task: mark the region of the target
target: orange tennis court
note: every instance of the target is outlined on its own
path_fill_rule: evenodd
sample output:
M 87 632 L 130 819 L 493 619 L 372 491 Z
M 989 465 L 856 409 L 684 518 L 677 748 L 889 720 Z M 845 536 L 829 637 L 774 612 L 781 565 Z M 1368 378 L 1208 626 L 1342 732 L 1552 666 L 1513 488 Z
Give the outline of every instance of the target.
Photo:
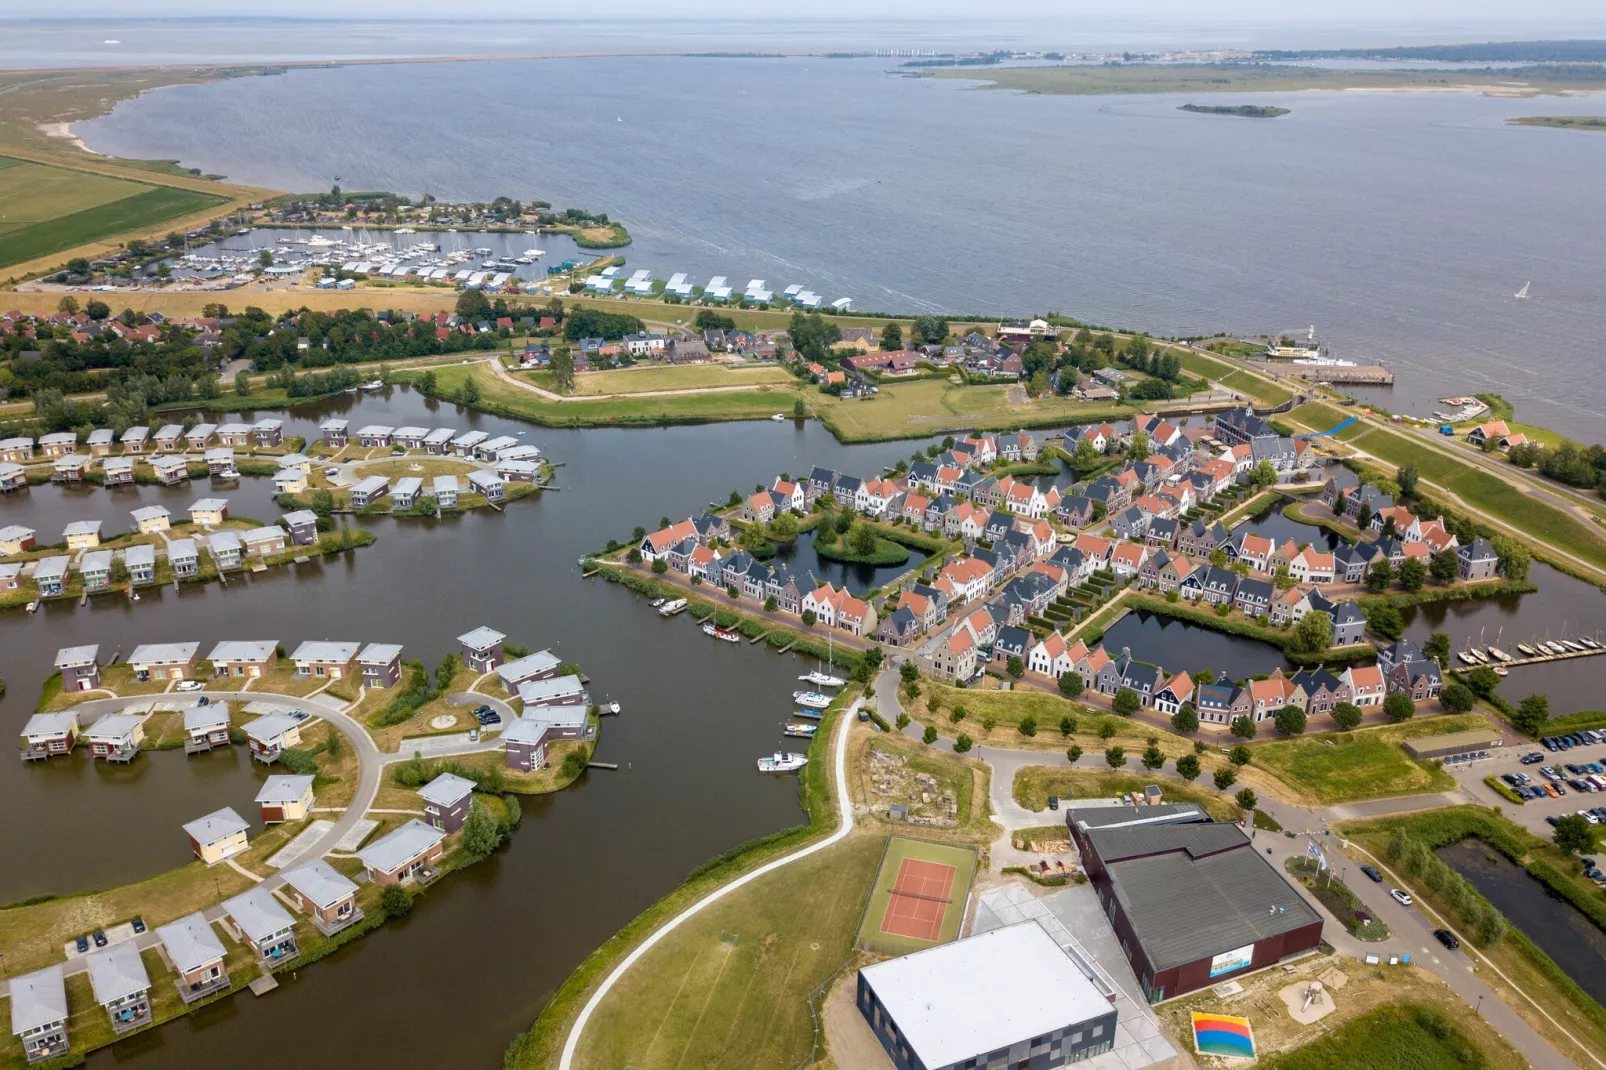
M 929 941 L 936 941 L 941 931 L 956 873 L 956 866 L 909 858 L 903 858 L 880 927 L 881 933 Z

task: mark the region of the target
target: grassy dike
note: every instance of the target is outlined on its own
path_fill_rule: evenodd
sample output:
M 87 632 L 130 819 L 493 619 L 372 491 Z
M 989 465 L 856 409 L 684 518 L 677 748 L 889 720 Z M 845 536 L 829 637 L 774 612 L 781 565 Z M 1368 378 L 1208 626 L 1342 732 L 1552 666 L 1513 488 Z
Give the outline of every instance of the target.
M 538 1070 L 554 1063 L 571 1026 L 594 986 L 631 950 L 667 920 L 723 884 L 779 856 L 833 833 L 840 823 L 831 799 L 830 747 L 838 725 L 859 689 L 850 685 L 821 716 L 820 729 L 808 747 L 809 763 L 799 776 L 800 803 L 807 822 L 734 847 L 694 868 L 680 885 L 633 919 L 589 955 L 559 987 L 528 1031 L 513 1038 L 504 1057 L 505 1070 Z

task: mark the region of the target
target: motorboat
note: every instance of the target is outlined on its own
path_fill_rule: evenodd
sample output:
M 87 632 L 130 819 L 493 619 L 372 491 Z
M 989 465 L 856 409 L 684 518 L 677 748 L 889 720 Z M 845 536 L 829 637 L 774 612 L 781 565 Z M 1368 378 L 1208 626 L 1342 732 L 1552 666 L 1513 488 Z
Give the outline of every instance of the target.
M 784 725 L 784 734 L 789 737 L 808 738 L 813 738 L 820 725 L 806 722 L 789 722 Z
M 616 700 L 612 700 L 607 703 L 607 708 L 610 713 L 616 715 L 621 712 L 621 706 Z
M 783 752 L 777 751 L 773 755 L 761 758 L 757 760 L 758 771 L 768 773 L 788 773 L 798 771 L 808 763 L 805 755 L 793 752 Z
M 722 641 L 736 643 L 742 641 L 739 633 L 733 630 L 721 628 L 711 623 L 705 623 L 702 628 L 704 634 Z
M 682 612 L 687 608 L 688 602 L 684 599 L 676 599 L 659 607 L 658 612 L 661 617 L 670 617 Z
M 776 413 L 771 416 L 770 420 L 777 422 L 783 422 L 786 418 L 784 414 L 780 413 Z
M 1498 677 L 1505 677 L 1509 675 L 1509 669 L 1502 665 L 1497 665 L 1492 668 Z
M 31 600 L 26 607 L 26 612 L 33 613 L 37 611 L 39 607 L 39 603 L 38 600 Z
M 820 692 L 814 691 L 799 690 L 794 693 L 793 698 L 801 706 L 811 709 L 823 710 L 827 708 L 832 701 L 830 697 Z
M 831 675 L 819 670 L 815 670 L 798 677 L 799 680 L 821 687 L 842 687 L 847 683 L 844 679 Z
M 360 389 L 365 392 L 373 392 L 383 389 L 384 385 L 383 380 L 373 380 L 360 384 Z
M 668 600 L 662 597 L 659 597 L 650 602 L 650 607 L 656 609 L 661 607 L 666 604 Z

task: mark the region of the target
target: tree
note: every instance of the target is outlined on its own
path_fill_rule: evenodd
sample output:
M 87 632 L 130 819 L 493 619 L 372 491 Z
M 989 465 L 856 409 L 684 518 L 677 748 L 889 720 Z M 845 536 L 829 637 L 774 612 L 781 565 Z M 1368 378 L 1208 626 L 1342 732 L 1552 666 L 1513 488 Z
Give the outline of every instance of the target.
M 1360 724 L 1362 717 L 1362 710 L 1352 703 L 1344 702 L 1336 705 L 1331 712 L 1335 721 L 1342 730 L 1348 731 L 1352 730 Z
M 1236 793 L 1236 800 L 1240 808 L 1247 811 L 1251 811 L 1257 808 L 1258 798 L 1256 794 L 1252 788 L 1245 787 Z
M 1533 737 L 1539 736 L 1549 718 L 1550 714 L 1547 696 L 1540 694 L 1531 694 L 1520 701 L 1512 721 L 1515 727 Z
M 1118 734 L 1118 730 L 1115 724 L 1109 721 L 1103 721 L 1099 727 L 1097 733 L 1102 740 L 1108 740 L 1113 738 Z
M 84 309 L 85 313 L 93 320 L 99 321 L 107 319 L 111 313 L 110 307 L 105 302 L 97 300 L 89 300 Z
M 460 401 L 465 405 L 473 406 L 481 400 L 482 392 L 477 380 L 471 376 L 464 380 L 460 388 L 459 395 Z
M 923 734 L 923 742 L 927 745 L 934 744 L 938 738 L 938 734 L 937 729 L 933 726 L 927 725 Z
M 1499 569 L 1509 581 L 1520 582 L 1527 579 L 1532 556 L 1525 546 L 1515 539 L 1507 536 L 1496 536 L 1490 542 L 1497 556 Z
M 807 413 L 807 409 L 804 401 L 802 397 L 798 397 L 794 399 L 793 413 L 794 419 L 802 419 L 806 417 Z
M 1062 737 L 1068 737 L 1076 731 L 1077 725 L 1077 721 L 1075 717 L 1070 715 L 1064 715 L 1059 722 L 1059 727 Z
M 1444 688 L 1440 695 L 1440 702 L 1446 712 L 1455 713 L 1463 713 L 1471 711 L 1475 705 L 1476 699 L 1470 688 L 1461 683 L 1452 683 Z
M 1130 440 L 1126 454 L 1128 459 L 1134 461 L 1141 461 L 1150 455 L 1150 443 L 1147 435 L 1143 432 L 1134 432 Z
M 1396 480 L 1401 496 L 1415 498 L 1419 477 L 1419 472 L 1417 467 L 1413 462 L 1397 469 Z
M 973 741 L 971 737 L 961 732 L 957 737 L 954 744 L 954 751 L 958 753 L 965 753 L 971 750 L 973 745 Z
M 1191 703 L 1184 703 L 1171 719 L 1172 727 L 1177 733 L 1190 734 L 1197 731 L 1199 726 L 1199 720 L 1195 706 Z
M 1112 770 L 1125 767 L 1127 759 L 1124 747 L 1117 745 L 1111 745 L 1105 752 L 1106 762 Z
M 1027 737 L 1035 737 L 1037 730 L 1037 723 L 1035 717 L 1028 715 L 1018 723 L 1018 730 L 1021 735 Z
M 1289 639 L 1289 648 L 1296 652 L 1310 654 L 1320 654 L 1328 650 L 1332 643 L 1333 638 L 1332 617 L 1326 611 L 1314 610 L 1307 613 L 1296 625 Z
M 120 558 L 115 558 L 110 565 L 109 580 L 111 584 L 120 584 L 127 583 L 130 578 L 130 572 L 125 562 Z
M 1562 816 L 1557 819 L 1553 838 L 1556 845 L 1565 852 L 1580 853 L 1594 849 L 1594 837 L 1591 826 L 1583 815 L 1574 813 Z
M 1366 572 L 1365 583 L 1369 590 L 1375 593 L 1381 593 L 1387 589 L 1393 578 L 1393 567 L 1387 559 L 1379 558 Z
M 1261 460 L 1250 472 L 1250 482 L 1258 488 L 1272 485 L 1277 482 L 1277 473 L 1269 461 Z
M 246 397 L 251 395 L 251 385 L 246 371 L 242 370 L 236 374 L 234 381 L 234 387 L 236 395 L 240 397 Z
M 470 811 L 464 825 L 462 846 L 469 855 L 476 858 L 484 858 L 496 850 L 507 835 L 504 827 L 481 801 L 476 799 L 471 801 Z
M 1423 654 L 1438 661 L 1441 666 L 1447 665 L 1451 651 L 1451 638 L 1447 632 L 1435 629 L 1421 647 Z
M 1477 925 L 1477 937 L 1480 944 L 1486 947 L 1497 945 L 1504 937 L 1508 930 L 1507 922 L 1498 910 L 1490 909 L 1483 916 Z
M 1403 635 L 1404 623 L 1399 611 L 1390 601 L 1380 600 L 1369 605 L 1363 610 L 1369 628 L 1378 635 L 1391 640 L 1397 640 Z
M 1402 588 L 1408 592 L 1414 592 L 1420 590 L 1427 578 L 1428 570 L 1417 558 L 1407 558 L 1401 565 L 1399 571 L 1399 581 Z
M 1364 532 L 1369 528 L 1374 515 L 1373 510 L 1369 502 L 1363 501 L 1359 507 L 1356 516 L 1356 524 L 1359 530 Z
M 58 302 L 58 311 L 66 315 L 71 316 L 76 315 L 80 310 L 80 306 L 76 298 L 69 294 L 62 296 Z M 85 268 L 88 266 L 86 261 Z
M 1234 768 L 1229 766 L 1216 769 L 1213 775 L 1213 781 L 1218 791 L 1224 792 L 1236 782 L 1237 774 Z
M 572 352 L 568 346 L 557 346 L 552 350 L 549 363 L 555 385 L 560 393 L 571 394 L 575 388 L 575 372 Z
M 1141 757 L 1141 761 L 1145 769 L 1153 771 L 1161 768 L 1165 761 L 1165 754 L 1156 746 L 1151 744 L 1146 748 Z
M 1252 759 L 1252 752 L 1250 748 L 1241 743 L 1234 746 L 1228 753 L 1228 760 L 1233 764 L 1240 767 L 1248 764 Z
M 1449 584 L 1455 581 L 1459 572 L 1459 560 L 1454 550 L 1446 549 L 1435 553 L 1431 556 L 1428 572 L 1430 576 L 1436 583 Z
M 1256 730 L 1255 724 L 1248 715 L 1236 717 L 1231 721 L 1229 728 L 1230 733 L 1238 738 L 1247 739 L 1255 738 Z
M 1080 476 L 1090 472 L 1102 462 L 1102 457 L 1089 439 L 1084 437 L 1079 440 L 1071 459 L 1071 466 L 1076 474 Z
M 1058 682 L 1058 686 L 1061 693 L 1071 698 L 1076 698 L 1083 692 L 1084 684 L 1081 676 L 1072 670 L 1060 675 Z
M 1073 744 L 1067 748 L 1066 754 L 1068 761 L 1075 765 L 1083 755 L 1083 748 L 1079 745 Z
M 918 344 L 942 344 L 948 336 L 948 325 L 942 318 L 930 315 L 922 315 L 915 318 L 912 325 L 911 340 Z
M 1298 706 L 1290 705 L 1285 705 L 1275 712 L 1274 723 L 1278 732 L 1284 736 L 1303 734 L 1305 730 L 1307 721 L 1306 712 Z
M 884 328 L 880 336 L 879 343 L 882 351 L 894 351 L 903 349 L 903 336 L 901 326 L 898 322 L 889 322 Z
M 1411 718 L 1414 713 L 1414 702 L 1409 694 L 1402 692 L 1394 692 L 1387 695 L 1383 705 L 1385 714 L 1391 722 L 1398 723 Z
M 1018 679 L 1023 676 L 1025 669 L 1024 663 L 1020 657 L 1016 655 L 1012 655 L 1007 659 L 1006 666 L 1006 672 L 1011 676 Z
M 1115 693 L 1112 704 L 1114 711 L 1129 717 L 1135 714 L 1141 707 L 1140 698 L 1132 688 L 1122 687 Z
M 490 318 L 493 312 L 491 304 L 483 291 L 477 288 L 464 290 L 456 300 L 455 313 L 462 319 L 474 322 Z
M 816 623 L 817 617 L 814 611 L 810 609 L 805 609 L 801 616 L 802 622 L 805 627 L 811 627 Z
M 1176 773 L 1185 780 L 1191 782 L 1199 776 L 1201 771 L 1201 765 L 1198 756 L 1193 754 L 1186 754 L 1178 758 L 1176 765 Z
M 905 683 L 912 683 L 917 681 L 919 677 L 919 672 L 917 666 L 912 663 L 905 663 L 900 666 L 899 670 L 900 680 Z
M 1212 567 L 1219 568 L 1224 568 L 1227 564 L 1227 555 L 1224 549 L 1217 548 L 1208 554 L 1208 559 Z
M 385 917 L 394 918 L 404 917 L 409 914 L 412 908 L 412 896 L 400 885 L 393 884 L 385 887 L 380 896 L 380 908 Z
M 1465 680 L 1474 694 L 1487 699 L 1493 695 L 1500 682 L 1500 677 L 1491 666 L 1480 665 L 1465 675 Z

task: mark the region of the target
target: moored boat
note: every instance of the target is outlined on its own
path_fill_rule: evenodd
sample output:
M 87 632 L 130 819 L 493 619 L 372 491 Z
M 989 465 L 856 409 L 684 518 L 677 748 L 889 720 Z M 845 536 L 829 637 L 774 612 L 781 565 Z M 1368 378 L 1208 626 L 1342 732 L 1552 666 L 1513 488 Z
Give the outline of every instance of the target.
M 1510 655 L 1496 647 L 1492 646 L 1488 648 L 1488 653 L 1497 660 L 1501 662 L 1509 662 L 1513 660 Z
M 1470 665 L 1477 664 L 1475 659 L 1468 651 L 1462 651 L 1457 653 L 1456 657 L 1465 664 Z
M 806 738 L 812 738 L 817 732 L 820 725 L 804 722 L 787 722 L 784 727 L 784 734 L 791 737 Z
M 1557 654 L 1563 654 L 1567 653 L 1566 648 L 1556 641 L 1548 641 L 1545 645 L 1550 652 Z
M 1480 664 L 1486 664 L 1489 660 L 1488 655 L 1478 648 L 1469 648 L 1468 654 Z
M 1500 677 L 1505 677 L 1509 675 L 1509 669 L 1502 665 L 1495 665 L 1493 671 Z
M 1573 640 L 1567 640 L 1563 639 L 1561 644 L 1569 650 L 1575 652 L 1581 652 L 1585 649 L 1581 644 Z
M 823 717 L 821 711 L 803 708 L 799 708 L 792 713 L 794 717 L 818 721 Z
M 660 616 L 669 617 L 677 614 L 685 610 L 688 604 L 685 599 L 676 599 L 659 607 L 658 612 Z
M 822 710 L 828 707 L 832 701 L 831 697 L 816 691 L 801 690 L 794 692 L 793 698 L 802 707 Z
M 773 755 L 757 759 L 758 772 L 780 773 L 795 772 L 807 764 L 807 759 L 804 755 L 793 752 L 783 752 L 777 751 Z
M 1533 657 L 1538 655 L 1534 648 L 1526 644 L 1519 643 L 1517 646 L 1519 652 L 1528 657 Z
M 732 630 L 721 628 L 709 623 L 705 623 L 702 628 L 704 634 L 723 641 L 735 643 L 741 640 L 740 634 Z
M 1592 638 L 1585 637 L 1578 640 L 1589 649 L 1594 650 L 1600 649 L 1600 644 Z
M 659 597 L 650 602 L 650 607 L 656 609 L 661 607 L 666 604 L 667 598 Z
M 815 670 L 798 677 L 799 680 L 821 687 L 842 687 L 847 682 L 842 678 L 831 675 L 819 670 Z

